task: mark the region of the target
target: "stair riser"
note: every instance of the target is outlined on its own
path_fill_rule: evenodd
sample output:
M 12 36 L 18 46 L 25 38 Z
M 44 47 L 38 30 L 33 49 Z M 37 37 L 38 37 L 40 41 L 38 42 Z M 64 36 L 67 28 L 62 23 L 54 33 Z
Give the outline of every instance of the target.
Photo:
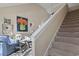
M 72 22 L 70 23 L 63 23 L 62 25 L 70 24 L 69 25 L 71 24 L 74 25 L 74 24 L 78 24 L 79 22 Z
M 79 32 L 73 32 L 75 33 L 71 32 L 73 33 L 69 32 L 70 33 L 66 32 L 60 32 L 56 35 L 58 36 L 67 37 L 73 37 L 71 38 L 75 37 L 79 37 Z
M 78 45 L 79 45 L 79 38 L 67 37 L 56 37 L 55 41 L 58 42 L 64 42 L 73 44 Z
M 66 18 L 73 17 L 79 16 L 79 11 L 75 13 L 72 12 L 67 14 L 66 17 Z
M 61 25 L 61 27 L 79 27 L 79 24 L 73 24 L 75 25 L 69 24 L 71 25 L 68 24 L 66 25 Z
M 79 15 L 79 9 L 78 11 L 74 12 L 73 11 L 68 13 L 67 16 L 68 18 L 68 16 L 72 16 Z
M 79 13 L 75 14 L 76 15 L 70 14 L 72 15 L 67 14 L 65 18 L 69 19 L 70 18 L 78 18 L 79 17 Z
M 79 20 L 79 18 L 74 18 L 76 19 L 72 18 L 73 19 L 69 18 L 70 19 L 66 18 L 65 17 L 64 22 L 69 22 L 73 21 L 77 20 L 75 21 Z
M 75 17 L 67 17 L 64 19 L 71 19 L 69 20 L 74 19 L 78 19 L 79 17 L 79 16 Z
M 61 28 L 60 27 L 59 32 L 79 32 L 79 28 Z
M 73 25 L 75 26 L 69 25 L 71 26 L 60 26 L 60 28 L 74 28 L 79 27 L 79 25 Z
M 76 26 L 74 25 L 79 24 L 79 22 L 75 23 L 73 23 L 63 24 L 60 26 Z
M 63 22 L 63 24 L 67 24 L 74 23 L 78 23 L 79 22 L 79 18 L 78 20 L 72 21 Z
M 53 56 L 73 56 L 75 54 L 67 52 L 54 48 L 51 48 L 51 50 L 49 50 L 48 55 Z M 64 52 L 64 53 L 63 54 L 63 52 Z
M 79 56 L 79 46 L 75 45 L 71 44 L 73 45 L 66 43 L 61 43 L 63 42 L 57 43 L 57 41 L 54 45 L 54 49 L 55 48 L 69 52 L 71 52 L 75 54 L 78 54 Z M 64 53 L 64 52 L 63 51 L 63 53 Z

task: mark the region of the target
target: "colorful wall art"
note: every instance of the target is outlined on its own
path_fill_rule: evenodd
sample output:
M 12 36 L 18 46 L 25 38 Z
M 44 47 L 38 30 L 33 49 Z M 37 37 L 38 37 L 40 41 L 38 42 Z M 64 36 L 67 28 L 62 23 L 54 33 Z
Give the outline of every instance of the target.
M 28 18 L 24 18 L 24 17 L 17 16 L 17 31 L 20 32 L 27 32 L 28 30 Z

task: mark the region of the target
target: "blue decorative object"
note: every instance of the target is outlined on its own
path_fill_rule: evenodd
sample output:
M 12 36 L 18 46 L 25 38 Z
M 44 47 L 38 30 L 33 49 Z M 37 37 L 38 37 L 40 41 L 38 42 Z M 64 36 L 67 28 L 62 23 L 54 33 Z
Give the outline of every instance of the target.
M 15 51 L 16 51 L 16 47 L 18 46 L 18 42 L 16 43 L 11 43 L 11 41 L 9 37 L 9 36 L 4 35 L 0 35 L 0 56 L 5 56 L 9 55 Z

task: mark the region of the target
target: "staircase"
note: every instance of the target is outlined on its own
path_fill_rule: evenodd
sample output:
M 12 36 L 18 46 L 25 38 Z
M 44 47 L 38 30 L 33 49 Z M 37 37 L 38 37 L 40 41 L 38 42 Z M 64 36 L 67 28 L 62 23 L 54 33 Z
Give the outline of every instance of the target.
M 49 49 L 48 54 L 50 56 L 79 56 L 79 10 L 74 10 L 76 11 L 68 12 L 68 13 L 66 17 L 63 22 L 63 23 L 60 28 L 58 33 L 57 34 L 55 38 L 55 42 L 52 44 L 52 48 Z

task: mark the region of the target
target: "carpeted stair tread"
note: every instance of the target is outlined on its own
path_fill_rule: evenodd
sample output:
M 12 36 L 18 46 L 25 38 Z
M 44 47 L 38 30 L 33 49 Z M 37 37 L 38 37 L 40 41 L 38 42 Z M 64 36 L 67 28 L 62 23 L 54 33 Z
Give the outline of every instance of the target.
M 63 42 L 55 42 L 53 48 L 55 48 L 65 51 L 74 53 L 74 55 L 79 55 L 79 46 L 74 44 L 67 43 Z
M 74 54 L 70 52 L 64 51 L 59 49 L 53 48 L 52 47 L 48 53 L 49 53 L 49 56 L 73 56 Z

